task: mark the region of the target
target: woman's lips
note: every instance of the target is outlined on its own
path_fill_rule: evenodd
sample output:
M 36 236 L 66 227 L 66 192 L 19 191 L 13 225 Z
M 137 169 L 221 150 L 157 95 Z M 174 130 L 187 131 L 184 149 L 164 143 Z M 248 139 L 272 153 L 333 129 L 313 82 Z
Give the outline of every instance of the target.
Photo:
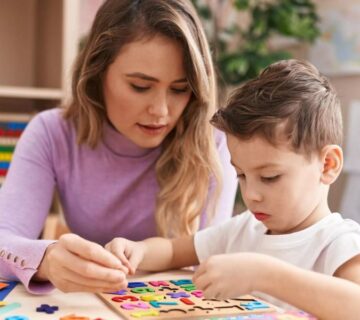
M 263 221 L 269 218 L 271 216 L 269 215 L 264 213 L 258 212 L 253 212 L 253 214 L 257 220 L 262 221 Z
M 167 127 L 167 125 L 146 125 L 138 124 L 138 126 L 145 134 L 152 135 L 158 135 L 164 133 Z

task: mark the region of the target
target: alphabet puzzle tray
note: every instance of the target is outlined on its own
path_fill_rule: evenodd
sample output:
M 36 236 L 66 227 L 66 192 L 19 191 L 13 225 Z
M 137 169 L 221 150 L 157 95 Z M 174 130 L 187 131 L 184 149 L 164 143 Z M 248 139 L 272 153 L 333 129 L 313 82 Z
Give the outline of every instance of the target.
M 271 313 L 275 311 L 275 307 L 250 295 L 242 296 L 235 299 L 220 300 L 212 299 L 204 299 L 201 291 L 197 289 L 190 279 L 185 279 L 181 280 L 168 280 L 141 282 L 129 282 L 127 290 L 122 290 L 111 293 L 102 293 L 98 295 L 117 311 L 124 319 L 131 320 L 137 319 L 148 320 L 171 319 L 205 319 L 228 316 Z

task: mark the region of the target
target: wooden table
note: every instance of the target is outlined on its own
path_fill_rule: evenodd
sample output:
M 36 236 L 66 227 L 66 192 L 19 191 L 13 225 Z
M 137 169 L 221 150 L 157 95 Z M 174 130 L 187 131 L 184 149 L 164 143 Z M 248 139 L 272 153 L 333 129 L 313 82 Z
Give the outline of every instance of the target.
M 92 320 L 99 318 L 106 320 L 116 320 L 122 318 L 110 309 L 99 297 L 94 294 L 88 293 L 64 293 L 58 290 L 54 290 L 51 294 L 41 296 L 29 294 L 21 284 L 18 284 L 12 292 L 3 300 L 8 304 L 17 302 L 21 304 L 21 307 L 7 313 L 0 315 L 0 319 L 15 315 L 22 315 L 26 316 L 31 320 L 54 320 L 72 314 L 79 316 L 88 317 Z M 177 270 L 169 272 L 146 274 L 139 274 L 130 278 L 130 281 L 146 281 L 168 279 L 188 279 L 192 277 L 192 272 L 184 270 Z M 42 304 L 47 304 L 52 306 L 57 305 L 60 309 L 53 314 L 49 314 L 36 312 L 36 308 Z

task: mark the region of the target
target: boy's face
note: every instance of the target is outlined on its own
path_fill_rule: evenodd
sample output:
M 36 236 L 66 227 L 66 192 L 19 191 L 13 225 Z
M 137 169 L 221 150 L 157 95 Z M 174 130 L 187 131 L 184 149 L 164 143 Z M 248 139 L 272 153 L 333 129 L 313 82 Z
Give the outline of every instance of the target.
M 247 207 L 268 229 L 271 234 L 278 234 L 289 233 L 301 230 L 311 225 L 330 212 L 327 205 L 327 188 L 320 180 L 323 167 L 320 157 L 314 156 L 309 160 L 304 155 L 293 152 L 286 143 L 275 147 L 260 137 L 255 137 L 248 140 L 242 140 L 228 133 L 227 141 L 231 156 L 231 161 L 237 172 L 243 199 Z

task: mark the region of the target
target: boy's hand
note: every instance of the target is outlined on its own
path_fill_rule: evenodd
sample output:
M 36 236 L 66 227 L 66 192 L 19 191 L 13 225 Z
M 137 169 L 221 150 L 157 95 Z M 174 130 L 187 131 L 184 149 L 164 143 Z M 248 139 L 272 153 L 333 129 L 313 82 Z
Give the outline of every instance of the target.
M 235 254 L 225 254 L 212 256 L 201 264 L 193 276 L 193 281 L 197 288 L 203 291 L 206 298 L 214 298 L 219 299 L 234 298 L 244 294 L 248 294 L 255 290 L 259 290 L 259 286 L 262 280 L 263 273 L 262 271 L 266 269 L 266 265 L 268 258 L 271 260 L 271 258 L 264 255 L 252 253 L 237 253 Z
M 65 234 L 59 238 L 59 240 L 48 247 L 40 264 L 38 270 L 33 279 L 36 281 L 49 281 L 56 287 L 64 292 L 97 292 L 116 291 L 127 287 L 126 275 L 129 270 L 123 265 L 119 259 L 98 244 L 84 239 L 74 234 Z
M 128 240 L 124 238 L 115 238 L 107 244 L 106 244 L 105 248 L 117 257 L 119 258 L 123 265 L 127 267 L 129 271 L 129 274 L 135 274 L 137 268 L 140 263 L 144 257 L 146 247 L 145 243 L 141 242 L 136 242 Z

